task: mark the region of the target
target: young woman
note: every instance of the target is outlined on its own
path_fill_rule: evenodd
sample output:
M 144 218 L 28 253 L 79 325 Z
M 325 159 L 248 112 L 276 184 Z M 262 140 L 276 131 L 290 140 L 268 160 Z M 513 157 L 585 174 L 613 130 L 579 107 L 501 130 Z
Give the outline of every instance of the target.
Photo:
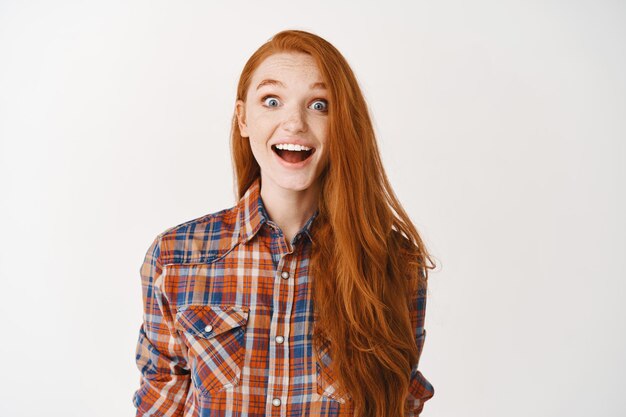
M 251 56 L 242 72 L 238 85 L 231 139 L 238 204 L 233 207 L 182 223 L 159 233 L 148 250 L 141 269 L 144 315 L 135 357 L 142 376 L 133 400 L 138 416 L 417 416 L 435 390 L 417 368 L 425 337 L 424 325 L 428 269 L 435 268 L 417 231 L 395 195 L 383 169 L 366 103 L 353 73 L 342 54 L 327 41 L 306 31 L 288 30 L 278 33 Z

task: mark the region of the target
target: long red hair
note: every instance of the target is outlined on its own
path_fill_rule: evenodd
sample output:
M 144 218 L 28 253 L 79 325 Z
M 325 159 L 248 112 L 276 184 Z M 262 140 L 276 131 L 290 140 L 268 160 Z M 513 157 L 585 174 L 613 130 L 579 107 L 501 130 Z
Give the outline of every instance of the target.
M 357 416 L 368 417 L 404 416 L 411 369 L 419 362 L 418 350 L 409 315 L 410 295 L 427 286 L 428 269 L 436 268 L 416 229 L 393 191 L 383 167 L 376 139 L 366 103 L 356 78 L 346 60 L 332 44 L 317 35 L 302 30 L 286 30 L 278 33 L 254 52 L 243 68 L 237 88 L 237 98 L 244 101 L 254 71 L 265 58 L 278 52 L 303 52 L 313 57 L 326 84 L 329 102 L 327 143 L 328 164 L 320 176 L 321 188 L 318 204 L 319 214 L 311 231 L 314 241 L 309 269 L 311 276 L 315 310 L 313 341 L 317 354 L 323 349 L 330 349 L 333 370 L 340 393 L 347 393 L 352 400 Z M 248 140 L 242 139 L 235 113 L 232 120 L 231 145 L 235 180 L 239 199 L 260 174 L 260 168 L 254 157 Z

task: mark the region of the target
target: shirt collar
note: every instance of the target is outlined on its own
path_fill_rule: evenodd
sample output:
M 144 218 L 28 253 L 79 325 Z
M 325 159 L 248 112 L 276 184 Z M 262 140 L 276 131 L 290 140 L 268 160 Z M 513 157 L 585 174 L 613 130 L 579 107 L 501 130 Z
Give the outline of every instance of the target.
M 258 176 L 249 187 L 239 201 L 237 206 L 239 214 L 238 223 L 239 221 L 239 243 L 246 243 L 256 235 L 264 223 L 268 222 L 269 218 L 260 194 L 261 184 Z M 305 224 L 296 235 L 301 234 L 306 234 L 312 242 L 312 236 L 310 231 L 314 220 L 319 215 L 319 210 L 316 210 L 314 214 L 309 218 Z

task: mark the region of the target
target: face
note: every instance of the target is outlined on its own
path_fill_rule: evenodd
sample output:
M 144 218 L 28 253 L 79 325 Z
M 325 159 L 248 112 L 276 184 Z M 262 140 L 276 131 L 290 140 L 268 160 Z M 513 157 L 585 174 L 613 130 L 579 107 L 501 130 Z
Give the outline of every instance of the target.
M 321 75 L 313 58 L 303 53 L 278 53 L 268 57 L 258 66 L 253 75 L 247 93 L 245 102 L 237 100 L 236 111 L 241 135 L 249 140 L 253 154 L 261 170 L 262 188 L 269 187 L 295 191 L 300 191 L 317 188 L 319 175 L 325 166 L 324 149 L 327 138 L 328 116 L 328 101 Z

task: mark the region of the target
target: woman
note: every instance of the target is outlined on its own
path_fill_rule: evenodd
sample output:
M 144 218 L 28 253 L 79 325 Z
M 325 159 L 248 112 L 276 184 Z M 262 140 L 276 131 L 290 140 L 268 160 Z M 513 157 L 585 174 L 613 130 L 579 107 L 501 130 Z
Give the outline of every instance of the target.
M 425 337 L 424 322 L 428 269 L 435 268 L 417 231 L 397 199 L 384 172 L 367 107 L 355 77 L 344 57 L 328 41 L 306 31 L 290 30 L 280 32 L 259 48 L 246 63 L 239 81 L 231 137 L 238 201 L 237 206 L 182 223 L 159 234 L 150 246 L 141 269 L 145 319 L 139 331 L 136 360 L 141 373 L 140 386 L 133 398 L 139 416 L 229 416 L 397 416 L 420 415 L 424 402 L 433 396 L 434 389 L 417 368 Z

